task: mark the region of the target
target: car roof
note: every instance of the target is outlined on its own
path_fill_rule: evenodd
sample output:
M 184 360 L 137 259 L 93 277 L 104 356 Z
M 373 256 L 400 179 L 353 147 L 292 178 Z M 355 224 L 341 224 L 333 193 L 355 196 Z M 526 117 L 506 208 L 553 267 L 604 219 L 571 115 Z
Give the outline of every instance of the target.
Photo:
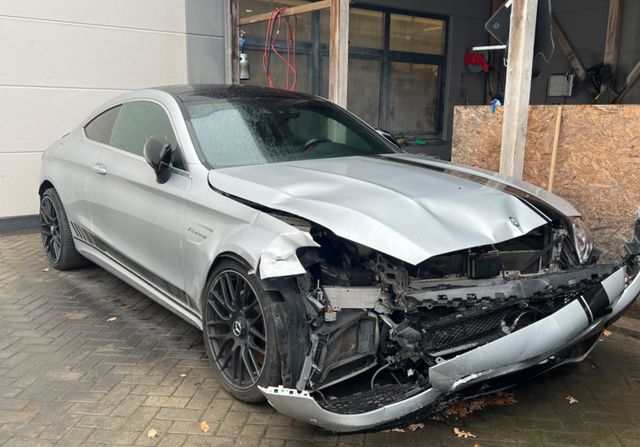
M 285 90 L 249 85 L 210 84 L 187 84 L 183 85 L 177 85 L 154 87 L 155 90 L 160 90 L 168 93 L 183 102 L 200 101 L 204 98 L 220 99 L 235 98 L 233 99 L 271 97 L 309 99 L 319 99 L 318 97 L 304 93 L 292 92 Z

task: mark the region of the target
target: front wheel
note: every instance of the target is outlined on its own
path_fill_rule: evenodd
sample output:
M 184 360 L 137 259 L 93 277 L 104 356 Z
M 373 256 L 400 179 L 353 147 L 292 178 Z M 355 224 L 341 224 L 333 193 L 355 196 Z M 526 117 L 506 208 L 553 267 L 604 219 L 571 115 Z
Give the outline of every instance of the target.
M 238 261 L 228 259 L 223 261 L 215 268 L 206 284 L 203 300 L 203 331 L 205 348 L 223 387 L 235 397 L 246 402 L 263 402 L 264 397 L 258 388 L 281 383 L 280 360 L 277 348 L 276 332 L 271 311 L 271 298 L 269 292 L 265 291 L 257 277 L 248 273 L 248 269 Z

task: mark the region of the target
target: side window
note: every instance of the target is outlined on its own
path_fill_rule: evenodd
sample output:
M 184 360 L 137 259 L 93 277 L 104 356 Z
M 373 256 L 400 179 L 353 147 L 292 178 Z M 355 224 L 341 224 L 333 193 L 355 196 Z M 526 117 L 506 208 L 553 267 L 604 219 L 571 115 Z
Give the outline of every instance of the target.
M 183 162 L 179 159 L 177 140 L 168 117 L 163 108 L 157 104 L 147 101 L 133 101 L 122 105 L 114 124 L 111 138 L 110 145 L 139 156 L 143 156 L 144 145 L 149 137 L 156 136 L 169 142 L 174 150 L 174 166 L 184 170 Z
M 88 138 L 97 142 L 105 144 L 110 144 L 112 131 L 121 106 L 117 106 L 106 111 L 96 117 L 85 126 L 85 132 Z

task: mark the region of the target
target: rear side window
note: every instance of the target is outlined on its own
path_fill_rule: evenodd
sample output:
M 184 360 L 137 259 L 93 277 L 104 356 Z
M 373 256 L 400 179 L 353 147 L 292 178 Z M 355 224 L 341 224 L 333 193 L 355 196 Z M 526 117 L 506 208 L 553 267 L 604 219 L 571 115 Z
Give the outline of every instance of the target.
M 164 109 L 157 104 L 147 101 L 133 101 L 122 105 L 113 126 L 110 145 L 139 156 L 143 156 L 143 148 L 145 143 L 149 137 L 154 136 L 165 140 L 170 143 L 175 152 L 177 152 L 177 141 L 169 119 Z
M 106 111 L 96 117 L 85 126 L 85 131 L 88 138 L 97 142 L 109 145 L 110 144 L 112 131 L 121 106 L 117 106 Z

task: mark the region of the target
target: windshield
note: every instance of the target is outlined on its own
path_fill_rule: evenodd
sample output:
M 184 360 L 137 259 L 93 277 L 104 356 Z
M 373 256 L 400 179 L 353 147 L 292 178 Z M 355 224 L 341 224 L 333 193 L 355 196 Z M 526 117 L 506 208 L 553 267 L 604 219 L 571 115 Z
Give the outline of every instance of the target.
M 201 150 L 209 165 L 215 167 L 273 163 L 286 161 L 390 153 L 395 152 L 382 137 L 354 117 L 328 102 L 304 98 L 278 97 L 212 99 L 186 103 L 188 115 Z

